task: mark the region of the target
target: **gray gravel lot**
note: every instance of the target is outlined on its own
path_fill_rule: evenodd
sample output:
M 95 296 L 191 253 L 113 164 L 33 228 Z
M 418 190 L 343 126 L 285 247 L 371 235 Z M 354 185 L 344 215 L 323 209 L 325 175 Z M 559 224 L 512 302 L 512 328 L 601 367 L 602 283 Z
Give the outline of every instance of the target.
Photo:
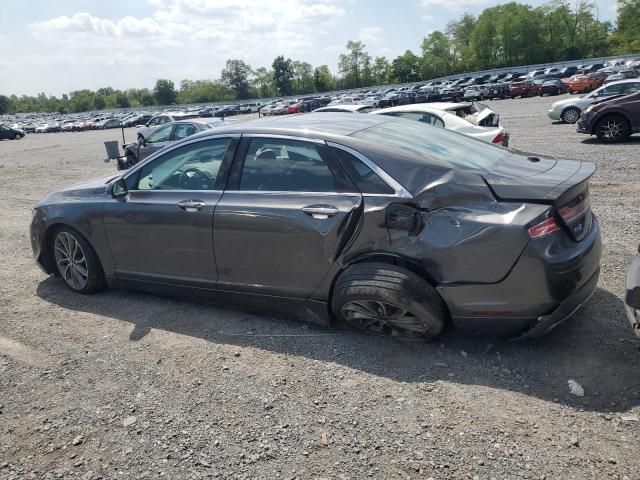
M 593 208 L 601 220 L 604 248 L 600 285 L 590 302 L 570 320 L 544 338 L 533 342 L 499 342 L 456 337 L 452 332 L 432 343 L 405 343 L 126 291 L 108 291 L 92 297 L 73 295 L 56 279 L 46 277 L 33 263 L 28 238 L 31 205 L 52 190 L 116 170 L 103 162 L 105 140 L 119 139 L 120 130 L 36 135 L 0 143 L 0 479 L 58 478 L 81 479 L 231 478 L 340 479 L 387 478 L 484 479 L 640 479 L 640 351 L 623 311 L 624 274 L 640 240 L 640 136 L 625 144 L 607 147 L 576 133 L 573 125 L 552 125 L 545 113 L 553 97 L 490 102 L 512 134 L 512 145 L 525 150 L 593 161 L 600 167 L 592 183 Z M 566 381 L 572 378 L 584 387 L 585 397 L 570 396 Z

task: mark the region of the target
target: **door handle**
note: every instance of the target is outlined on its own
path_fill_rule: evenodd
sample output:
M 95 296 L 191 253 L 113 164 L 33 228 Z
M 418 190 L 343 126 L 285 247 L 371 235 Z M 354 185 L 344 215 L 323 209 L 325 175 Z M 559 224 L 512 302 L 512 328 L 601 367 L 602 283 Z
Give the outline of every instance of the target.
M 311 206 L 303 207 L 302 210 L 305 213 L 317 219 L 326 219 L 335 215 L 340 212 L 337 208 L 329 205 L 313 205 Z
M 190 200 L 186 201 L 178 202 L 177 206 L 187 212 L 194 212 L 198 211 L 207 205 L 206 204 L 206 203 L 202 201 L 196 200 Z

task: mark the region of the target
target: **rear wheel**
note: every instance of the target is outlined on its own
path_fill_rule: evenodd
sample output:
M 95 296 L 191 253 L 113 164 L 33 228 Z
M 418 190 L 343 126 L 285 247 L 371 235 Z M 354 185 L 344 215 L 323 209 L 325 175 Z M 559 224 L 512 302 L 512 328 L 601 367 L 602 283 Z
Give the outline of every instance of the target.
M 349 267 L 339 278 L 336 284 L 332 300 L 332 310 L 339 319 L 358 329 L 372 334 L 408 338 L 430 339 L 436 336 L 442 331 L 447 317 L 446 308 L 443 301 L 430 284 L 416 274 L 398 266 L 381 263 L 364 263 Z
M 623 117 L 619 115 L 609 115 L 598 121 L 595 128 L 595 132 L 599 140 L 606 143 L 616 143 L 624 141 L 630 136 L 630 129 L 627 120 Z
M 569 107 L 563 111 L 561 115 L 561 119 L 566 123 L 572 124 L 576 122 L 579 118 L 581 113 L 579 109 L 575 107 Z
M 67 226 L 62 226 L 54 233 L 51 247 L 58 275 L 63 279 L 67 287 L 76 293 L 89 294 L 96 293 L 104 287 L 104 276 L 97 256 L 91 246 L 79 232 Z

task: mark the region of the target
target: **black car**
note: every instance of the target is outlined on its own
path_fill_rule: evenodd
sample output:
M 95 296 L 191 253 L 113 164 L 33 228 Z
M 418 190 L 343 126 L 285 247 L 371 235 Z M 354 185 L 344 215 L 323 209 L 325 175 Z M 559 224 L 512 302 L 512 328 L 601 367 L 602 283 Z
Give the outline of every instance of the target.
M 464 93 L 463 89 L 457 86 L 448 86 L 440 91 L 436 98 L 428 101 L 449 101 L 456 102 L 460 101 L 463 97 Z
M 506 83 L 498 83 L 492 84 L 487 86 L 487 92 L 486 99 L 505 99 L 510 97 L 510 85 Z
M 584 74 L 598 71 L 604 68 L 604 64 L 600 63 L 595 63 L 597 64 L 591 64 L 584 66 L 583 65 L 581 69 L 579 66 L 579 72 Z
M 459 331 L 499 333 L 518 338 L 542 335 L 572 314 L 592 295 L 598 279 L 601 244 L 598 222 L 590 207 L 588 181 L 596 169 L 594 163 L 564 160 L 512 151 L 419 122 L 380 115 L 357 115 L 350 113 L 314 113 L 271 119 L 261 119 L 196 134 L 162 150 L 122 174 L 86 182 L 48 195 L 34 207 L 30 236 L 35 259 L 46 272 L 59 276 L 70 289 L 79 293 L 96 293 L 105 286 L 124 286 L 160 294 L 186 295 L 268 311 L 279 311 L 325 325 L 343 321 L 372 333 L 423 338 L 436 337 L 450 321 Z
M 0 140 L 9 139 L 20 139 L 25 136 L 25 132 L 21 130 L 12 128 L 5 125 L 0 125 Z
M 128 169 L 150 155 L 164 148 L 169 145 L 201 131 L 209 129 L 215 126 L 225 125 L 230 122 L 219 119 L 193 119 L 191 120 L 186 120 L 171 122 L 160 127 L 155 130 L 146 138 L 138 138 L 138 141 L 129 144 L 123 145 L 124 158 L 118 158 L 118 170 Z
M 569 86 L 561 80 L 557 79 L 550 79 L 552 80 L 547 80 L 542 83 L 539 88 L 538 93 L 539 96 L 550 95 L 557 95 L 569 92 Z
M 556 77 L 561 79 L 564 78 L 569 78 L 574 75 L 578 73 L 578 67 L 574 66 L 569 66 L 571 67 L 566 67 L 561 69 L 557 72 Z
M 379 100 L 378 104 L 379 108 L 383 108 L 393 106 L 403 105 L 413 103 L 412 98 L 407 92 L 403 91 L 394 91 L 387 94 Z

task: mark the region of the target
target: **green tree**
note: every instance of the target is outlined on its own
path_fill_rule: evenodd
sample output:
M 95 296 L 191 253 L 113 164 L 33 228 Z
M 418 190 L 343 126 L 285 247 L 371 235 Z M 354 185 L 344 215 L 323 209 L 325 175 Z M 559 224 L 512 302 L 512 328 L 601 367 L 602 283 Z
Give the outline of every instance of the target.
M 314 90 L 314 84 L 313 69 L 312 65 L 306 62 L 296 61 L 292 61 L 292 66 L 294 87 L 294 93 L 299 94 L 312 93 Z
M 373 84 L 380 85 L 388 82 L 390 73 L 390 64 L 386 57 L 376 57 L 373 64 L 372 69 Z
M 333 89 L 333 79 L 330 71 L 328 65 L 322 65 L 315 68 L 314 73 L 314 82 L 315 90 L 319 92 L 325 92 Z
M 462 71 L 472 69 L 474 64 L 470 46 L 472 33 L 477 21 L 475 16 L 465 13 L 459 20 L 449 22 L 446 28 L 446 34 L 449 39 L 451 47 L 451 54 L 453 58 L 454 71 Z
M 396 81 L 401 83 L 419 81 L 419 69 L 420 61 L 419 57 L 414 54 L 408 49 L 404 54 L 393 60 L 391 66 L 391 75 Z
M 7 96 L 3 95 L 0 95 L 0 115 L 8 114 L 11 106 L 11 102 L 10 100 Z
M 273 72 L 269 70 L 265 67 L 261 67 L 255 70 L 252 85 L 257 94 L 257 96 L 261 98 L 275 96 L 275 89 L 274 85 Z
M 440 77 L 448 75 L 454 71 L 454 58 L 451 43 L 448 37 L 440 31 L 435 31 L 424 38 L 421 46 L 422 53 L 420 73 L 422 78 L 425 79 Z
M 157 105 L 170 105 L 176 103 L 177 97 L 177 93 L 173 81 L 165 79 L 160 79 L 156 81 L 154 89 L 154 95 Z
M 106 101 L 104 95 L 97 93 L 96 94 L 94 98 L 94 108 L 97 110 L 101 110 L 105 108 L 106 106 Z
M 619 0 L 618 5 L 617 26 L 612 36 L 611 41 L 613 48 L 616 53 L 630 53 L 640 51 L 640 0 Z
M 273 70 L 273 78 L 277 93 L 280 95 L 287 96 L 292 94 L 293 89 L 292 82 L 294 76 L 291 58 L 285 60 L 283 56 L 279 56 L 274 59 L 272 66 Z
M 229 59 L 221 73 L 221 81 L 225 86 L 234 92 L 236 98 L 241 99 L 249 98 L 250 91 L 249 78 L 252 72 L 251 67 L 242 60 L 234 59 Z
M 365 58 L 369 56 L 365 51 L 365 45 L 360 41 L 353 41 L 349 40 L 346 45 L 347 53 L 339 55 L 338 69 L 346 88 L 362 86 L 362 71 Z

